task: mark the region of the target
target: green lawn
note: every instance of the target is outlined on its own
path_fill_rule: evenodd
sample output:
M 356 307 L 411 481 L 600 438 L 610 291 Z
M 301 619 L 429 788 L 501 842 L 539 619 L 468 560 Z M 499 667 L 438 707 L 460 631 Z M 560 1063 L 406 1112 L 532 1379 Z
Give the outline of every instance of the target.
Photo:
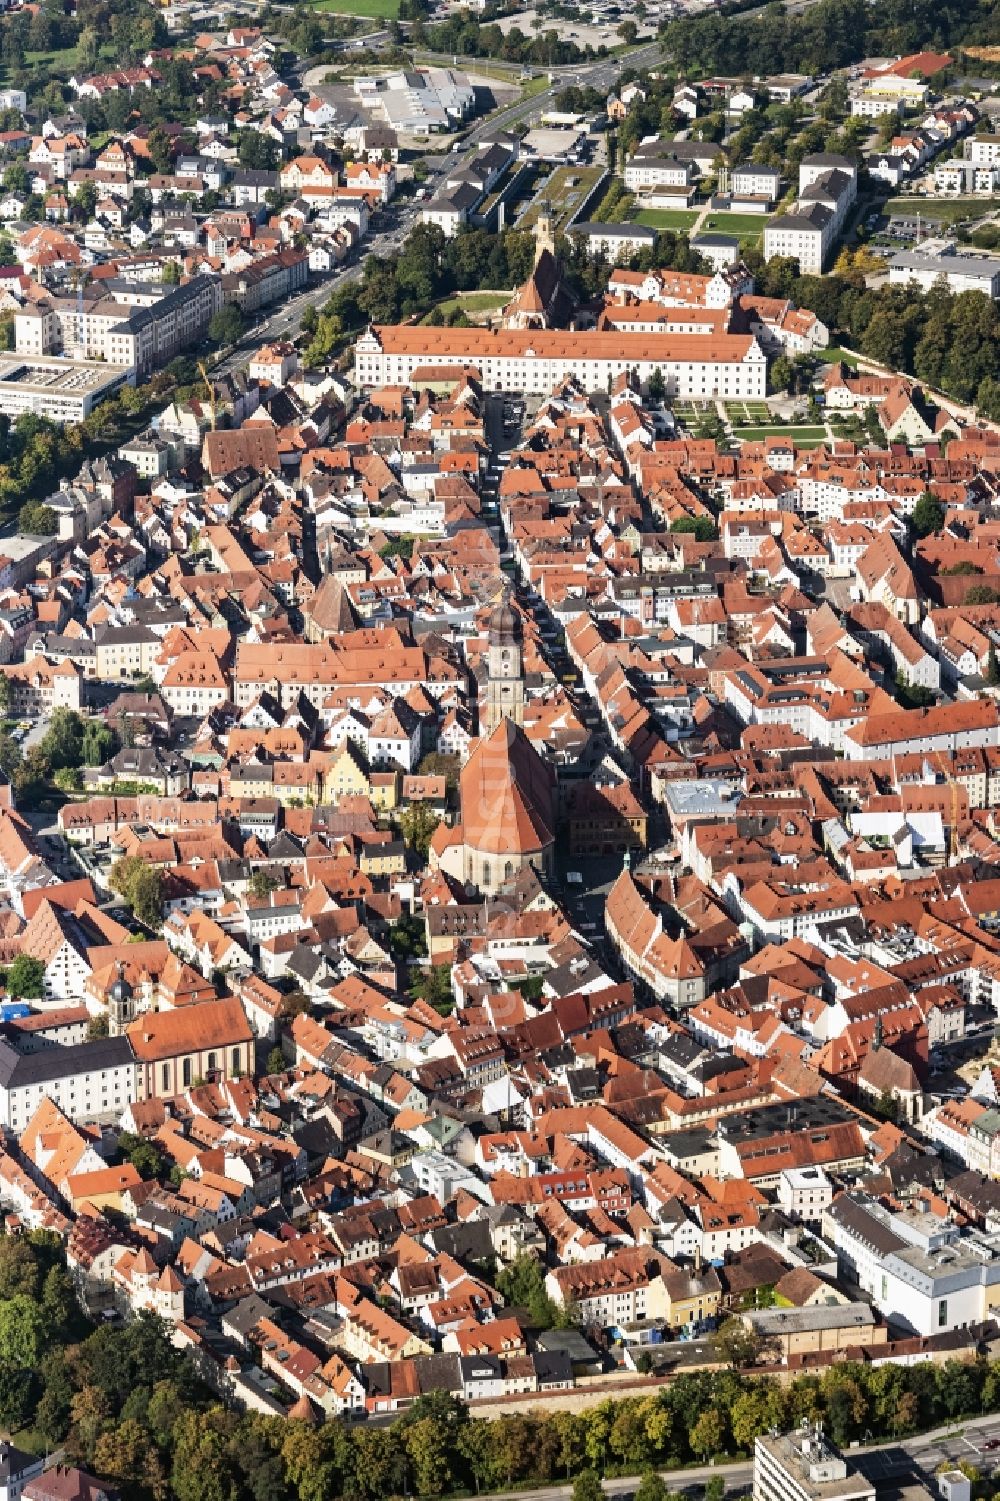
M 399 0 L 313 0 L 314 8 L 320 11 L 371 19 L 390 20 L 398 18 Z
M 734 429 L 734 437 L 740 441 L 759 441 L 769 437 L 790 437 L 797 442 L 812 443 L 823 442 L 826 437 L 825 428 L 819 427 L 784 425 L 770 425 Z
M 743 239 L 761 239 L 768 219 L 768 215 L 745 214 L 721 212 L 708 215 L 703 225 L 703 231 L 731 234 Z
M 858 356 L 837 346 L 833 346 L 824 350 L 817 351 L 819 359 L 823 362 L 832 364 L 840 362 L 852 368 L 857 368 L 859 361 Z
M 437 306 L 446 318 L 454 311 L 460 308 L 468 315 L 493 311 L 501 308 L 509 302 L 512 294 L 510 292 L 495 291 L 491 292 L 475 292 L 450 297 L 440 302 Z
M 926 198 L 914 195 L 889 199 L 885 205 L 884 212 L 887 216 L 911 217 L 919 213 L 922 218 L 949 219 L 970 216 L 983 217 L 995 208 L 995 200 L 987 198 Z
M 698 216 L 697 211 L 689 210 L 659 210 L 641 210 L 634 216 L 635 222 L 659 230 L 690 230 Z

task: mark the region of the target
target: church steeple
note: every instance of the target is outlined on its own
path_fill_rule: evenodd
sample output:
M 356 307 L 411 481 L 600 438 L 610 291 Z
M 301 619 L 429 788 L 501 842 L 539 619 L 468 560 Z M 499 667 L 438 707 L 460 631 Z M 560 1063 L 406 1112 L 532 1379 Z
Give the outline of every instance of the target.
M 536 267 L 546 250 L 553 258 L 556 252 L 552 218 L 550 205 L 547 200 L 540 205 L 534 227 L 534 234 L 536 251 L 535 255 Z
M 523 649 L 520 617 L 511 602 L 510 586 L 505 582 L 499 599 L 491 613 L 488 632 L 487 676 L 487 698 L 480 728 L 482 733 L 490 734 L 504 717 L 523 727 L 524 710 Z
M 118 963 L 117 976 L 108 993 L 108 1030 L 110 1036 L 121 1036 L 136 1015 L 134 992 L 125 976 L 123 963 Z

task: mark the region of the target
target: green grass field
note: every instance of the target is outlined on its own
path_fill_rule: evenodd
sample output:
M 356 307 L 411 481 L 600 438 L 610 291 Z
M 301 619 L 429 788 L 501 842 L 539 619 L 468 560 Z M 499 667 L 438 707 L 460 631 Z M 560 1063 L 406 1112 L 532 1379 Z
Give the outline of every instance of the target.
M 721 212 L 706 216 L 703 226 L 703 231 L 731 234 L 743 239 L 762 239 L 768 215 L 744 214 Z
M 319 11 L 354 16 L 367 19 L 392 20 L 398 17 L 399 0 L 313 0 L 314 8 Z
M 983 217 L 995 209 L 995 200 L 987 198 L 926 198 L 914 195 L 895 198 L 888 200 L 883 211 L 886 216 L 914 217 L 919 213 L 922 218 L 945 219 L 961 218 L 966 216 Z
M 826 437 L 825 429 L 821 427 L 782 425 L 746 427 L 734 429 L 734 437 L 740 441 L 759 441 L 769 437 L 788 437 L 802 443 L 818 443 L 824 441 Z
M 451 313 L 460 308 L 470 317 L 476 314 L 491 312 L 500 309 L 509 302 L 512 294 L 508 292 L 495 291 L 493 292 L 475 292 L 447 298 L 437 305 L 443 315 L 447 318 Z M 428 321 L 426 316 L 424 322 Z
M 822 362 L 832 364 L 840 362 L 852 368 L 857 368 L 859 361 L 858 356 L 837 346 L 833 346 L 824 350 L 817 351 L 819 358 Z
M 635 222 L 659 230 L 681 231 L 690 229 L 698 218 L 697 211 L 687 210 L 660 210 L 650 209 L 641 211 L 634 215 Z

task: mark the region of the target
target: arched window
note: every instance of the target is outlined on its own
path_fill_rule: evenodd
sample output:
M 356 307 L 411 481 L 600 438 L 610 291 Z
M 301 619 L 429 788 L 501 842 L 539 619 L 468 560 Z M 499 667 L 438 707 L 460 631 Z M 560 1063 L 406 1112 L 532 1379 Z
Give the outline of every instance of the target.
M 232 1062 L 231 1066 L 233 1074 L 238 1074 L 242 1069 L 242 1063 L 241 1050 L 237 1047 L 232 1050 Z
M 217 1067 L 217 1056 L 214 1051 L 210 1051 L 207 1056 L 207 1068 L 210 1073 L 215 1071 Z
M 192 1080 L 192 1068 L 190 1058 L 184 1058 L 182 1066 L 182 1081 L 184 1087 L 190 1087 Z

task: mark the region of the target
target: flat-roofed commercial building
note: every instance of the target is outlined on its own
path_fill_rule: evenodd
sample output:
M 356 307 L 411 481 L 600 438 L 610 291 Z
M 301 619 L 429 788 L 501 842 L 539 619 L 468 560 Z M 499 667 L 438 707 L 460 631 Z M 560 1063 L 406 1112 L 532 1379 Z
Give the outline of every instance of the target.
M 819 1426 L 807 1422 L 791 1433 L 776 1435 L 769 1434 L 756 1438 L 754 1447 L 753 1501 L 875 1501 L 875 1486 L 863 1475 L 849 1466 L 844 1458 L 830 1443 Z
M 133 380 L 133 371 L 130 367 L 99 361 L 80 361 L 53 357 L 0 354 L 0 413 L 15 419 L 26 411 L 60 422 L 80 422 L 89 415 L 96 405 Z

